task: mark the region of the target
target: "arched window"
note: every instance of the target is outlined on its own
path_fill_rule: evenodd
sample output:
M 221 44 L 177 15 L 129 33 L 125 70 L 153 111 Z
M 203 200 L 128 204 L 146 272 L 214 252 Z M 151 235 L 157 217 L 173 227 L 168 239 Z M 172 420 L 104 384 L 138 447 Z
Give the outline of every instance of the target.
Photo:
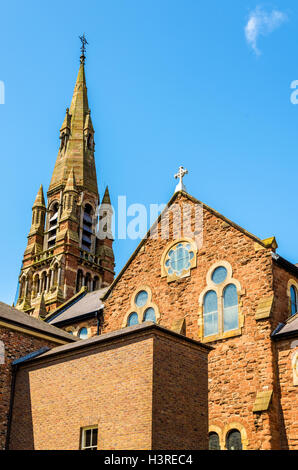
M 94 291 L 98 289 L 99 289 L 99 277 L 97 276 L 95 276 L 93 280 L 93 284 L 92 289 Z
M 76 288 L 76 292 L 79 292 L 81 289 L 83 285 L 83 273 L 81 269 L 79 269 L 77 273 Z
M 33 288 L 34 296 L 37 296 L 39 294 L 40 288 L 40 279 L 38 274 L 36 274 L 34 278 Z
M 291 315 L 295 315 L 298 311 L 298 297 L 296 288 L 292 285 L 290 289 L 291 307 Z
M 134 291 L 131 297 L 131 309 L 127 313 L 123 320 L 122 326 L 125 327 L 126 326 L 135 325 L 139 323 L 149 321 L 154 322 L 158 322 L 160 317 L 158 306 L 152 302 L 152 293 L 151 289 L 147 286 L 141 286 Z
M 224 302 L 223 310 L 224 328 L 224 332 L 233 330 L 238 329 L 239 325 L 238 314 L 238 296 L 236 287 L 234 284 L 230 284 L 224 288 L 224 294 L 223 298 Z
M 144 314 L 144 318 L 143 320 L 144 322 L 149 321 L 156 322 L 156 319 L 155 312 L 154 308 L 151 307 L 147 309 Z
M 209 336 L 213 335 L 218 334 L 218 302 L 217 295 L 215 291 L 211 290 L 206 293 L 204 300 L 204 336 Z
M 90 275 L 90 273 L 87 273 L 85 277 L 85 285 L 88 289 L 89 293 L 92 289 L 91 273 Z
M 242 450 L 242 445 L 241 434 L 238 430 L 234 429 L 228 433 L 226 440 L 226 446 L 227 450 Z
M 131 326 L 136 325 L 139 323 L 138 318 L 138 317 L 137 313 L 134 312 L 130 314 L 128 318 L 127 325 L 127 326 Z
M 41 276 L 41 281 L 42 283 L 41 288 L 44 293 L 47 289 L 47 275 L 46 271 L 44 271 Z
M 220 450 L 220 442 L 218 434 L 215 432 L 210 432 L 209 435 L 209 450 Z
M 23 276 L 20 282 L 19 298 L 20 299 L 24 297 L 25 291 L 25 279 Z
M 80 329 L 78 335 L 81 339 L 85 339 L 88 338 L 88 331 L 86 327 L 84 327 Z
M 239 300 L 243 294 L 240 282 L 233 277 L 233 272 L 232 267 L 227 261 L 223 260 L 212 265 L 209 269 L 206 276 L 206 281 L 207 285 L 200 295 L 199 300 L 201 314 L 199 318 L 200 335 L 202 340 L 205 336 L 205 342 L 209 342 L 241 334 L 244 320 L 243 314 L 239 308 Z
M 86 250 L 86 251 L 90 252 L 91 249 L 92 239 L 91 237 L 93 232 L 92 229 L 92 220 L 93 210 L 91 205 L 90 204 L 86 204 L 84 209 L 83 220 L 82 244 L 82 249 Z
M 49 226 L 48 231 L 49 229 L 48 238 L 48 248 L 50 248 L 54 246 L 56 242 L 56 238 L 58 225 L 58 218 L 59 204 L 55 203 L 51 211 L 50 212 Z
M 53 277 L 53 286 L 57 286 L 58 284 L 58 264 L 55 264 L 52 275 Z

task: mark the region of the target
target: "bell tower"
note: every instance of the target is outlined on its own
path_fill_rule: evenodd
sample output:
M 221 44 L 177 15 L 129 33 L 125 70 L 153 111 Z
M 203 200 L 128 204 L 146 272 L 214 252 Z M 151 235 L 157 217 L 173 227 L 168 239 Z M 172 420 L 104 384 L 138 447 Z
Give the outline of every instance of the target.
M 83 35 L 79 70 L 70 107 L 66 109 L 65 117 L 60 130 L 60 145 L 47 196 L 46 205 L 42 185 L 39 190 L 32 209 L 32 223 L 24 256 L 19 281 L 20 285 L 19 296 L 16 307 L 34 316 L 45 314 L 55 309 L 85 287 L 90 291 L 105 287 L 112 283 L 114 276 L 114 259 L 111 230 L 107 230 L 106 239 L 96 236 L 100 200 L 98 190 L 94 153 L 95 149 L 94 132 L 88 100 L 85 73 L 85 51 L 86 39 Z M 107 188 L 102 203 L 111 202 Z

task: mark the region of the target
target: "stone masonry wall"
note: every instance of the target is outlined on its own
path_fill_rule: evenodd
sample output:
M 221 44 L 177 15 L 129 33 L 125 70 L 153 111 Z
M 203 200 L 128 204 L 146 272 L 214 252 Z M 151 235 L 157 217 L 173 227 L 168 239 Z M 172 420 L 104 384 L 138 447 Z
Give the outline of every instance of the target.
M 152 301 L 159 307 L 161 325 L 171 329 L 176 320 L 184 318 L 186 322 L 186 335 L 192 339 L 202 340 L 202 331 L 200 325 L 202 318 L 202 309 L 199 305 L 199 296 L 206 287 L 206 278 L 208 270 L 217 262 L 226 261 L 233 267 L 233 277 L 241 284 L 240 313 L 243 318 L 242 332 L 238 336 L 220 339 L 210 344 L 215 348 L 209 355 L 209 429 L 216 428 L 221 440 L 221 447 L 224 448 L 226 436 L 229 430 L 235 428 L 241 431 L 244 449 L 264 449 L 281 448 L 280 429 L 280 412 L 278 398 L 274 390 L 273 399 L 269 409 L 256 416 L 253 412 L 253 406 L 258 392 L 273 390 L 277 379 L 275 361 L 270 336 L 273 329 L 272 319 L 268 318 L 257 320 L 256 314 L 260 301 L 272 297 L 274 293 L 271 249 L 265 248 L 246 233 L 241 231 L 214 212 L 204 208 L 203 213 L 203 246 L 198 250 L 197 267 L 191 270 L 191 276 L 169 283 L 166 278 L 161 277 L 161 258 L 169 240 L 149 238 L 133 258 L 108 298 L 104 299 L 105 307 L 105 317 L 104 332 L 116 330 L 122 327 L 127 313 L 131 307 L 131 299 L 138 288 L 145 285 L 150 287 L 152 294 Z M 178 195 L 177 203 L 189 202 L 184 195 Z
M 286 449 L 298 450 L 298 402 L 297 398 L 298 390 L 298 341 L 294 339 L 290 339 L 279 340 L 276 344 L 278 355 L 279 381 L 281 402 L 281 420 L 283 423 L 286 433 L 286 438 L 282 449 L 288 450 Z M 295 365 L 292 361 L 296 358 Z

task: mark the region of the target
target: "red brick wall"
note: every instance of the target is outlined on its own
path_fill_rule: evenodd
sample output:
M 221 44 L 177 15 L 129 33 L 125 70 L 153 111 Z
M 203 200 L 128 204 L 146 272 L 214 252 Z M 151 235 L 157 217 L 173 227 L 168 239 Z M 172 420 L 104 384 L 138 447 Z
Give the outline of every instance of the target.
M 173 443 L 181 448 L 194 448 L 193 437 L 200 438 L 198 445 L 202 445 L 207 428 L 206 401 L 206 352 L 195 351 L 190 355 L 190 347 L 181 340 L 163 340 L 158 345 L 153 355 L 155 335 L 149 332 L 115 339 L 110 343 L 99 344 L 91 350 L 77 352 L 62 358 L 48 358 L 37 364 L 29 364 L 22 366 L 17 375 L 15 401 L 12 426 L 11 449 L 78 449 L 80 444 L 80 428 L 91 425 L 98 425 L 98 449 L 121 450 L 152 449 L 152 440 L 156 448 L 161 448 L 166 441 L 169 448 Z M 155 439 L 152 434 L 152 409 L 153 405 L 156 411 L 175 421 L 174 425 L 170 422 L 160 422 L 164 429 L 169 435 L 162 440 L 157 430 Z M 203 410 L 196 423 L 196 431 L 192 430 L 190 436 L 179 431 L 179 437 L 171 437 L 171 432 L 178 432 L 178 427 L 199 411 Z M 188 395 L 187 416 L 175 420 L 175 411 L 186 403 L 186 394 Z M 180 373 L 185 367 L 184 376 L 190 382 L 188 387 L 183 386 Z M 159 351 L 168 358 L 164 364 L 160 364 Z M 165 389 L 165 378 L 160 379 L 160 368 L 169 382 Z M 200 377 L 195 376 L 199 363 L 201 368 Z M 178 349 L 179 355 L 174 354 L 174 348 Z M 192 427 L 188 422 L 187 430 Z
M 4 449 L 6 437 L 7 425 L 7 419 L 9 410 L 11 383 L 11 364 L 14 360 L 26 355 L 43 347 L 47 346 L 51 348 L 58 345 L 57 343 L 51 342 L 44 339 L 40 339 L 23 333 L 0 326 L 0 341 L 4 342 L 5 350 L 5 363 L 0 365 L 0 450 Z
M 208 448 L 208 357 L 207 352 L 191 345 L 186 346 L 179 341 L 174 341 L 164 337 L 157 337 L 154 346 L 154 369 L 153 422 L 153 449 L 174 450 L 184 449 L 191 450 L 203 450 Z

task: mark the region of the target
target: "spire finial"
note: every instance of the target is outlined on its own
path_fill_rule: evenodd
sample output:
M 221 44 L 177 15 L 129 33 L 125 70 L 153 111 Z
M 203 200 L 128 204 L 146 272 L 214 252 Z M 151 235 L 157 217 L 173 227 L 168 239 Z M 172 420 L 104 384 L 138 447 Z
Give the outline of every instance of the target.
M 83 64 L 85 63 L 85 58 L 86 46 L 88 43 L 85 36 L 85 32 L 82 36 L 79 36 L 79 38 L 82 44 L 81 46 L 81 50 L 80 63 Z
M 187 173 L 188 175 L 188 170 L 186 169 L 182 166 L 180 166 L 179 169 L 178 173 L 174 175 L 175 179 L 178 179 L 179 177 L 179 182 L 176 187 L 175 192 L 175 193 L 179 191 L 186 191 L 186 188 L 184 184 L 183 183 L 183 178 Z

